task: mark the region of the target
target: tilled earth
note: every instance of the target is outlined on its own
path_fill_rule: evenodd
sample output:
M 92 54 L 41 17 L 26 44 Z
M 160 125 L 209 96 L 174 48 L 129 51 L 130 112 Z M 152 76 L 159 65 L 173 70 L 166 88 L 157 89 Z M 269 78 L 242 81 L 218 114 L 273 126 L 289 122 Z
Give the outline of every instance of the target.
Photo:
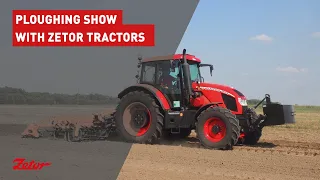
M 119 176 L 120 179 L 134 178 L 138 179 L 151 179 L 156 176 L 159 179 L 211 179 L 215 178 L 226 179 L 320 179 L 320 143 L 310 142 L 300 142 L 284 140 L 268 140 L 262 139 L 258 145 L 252 147 L 244 146 L 236 146 L 233 151 L 221 151 L 209 150 L 202 148 L 197 141 L 191 137 L 185 141 L 164 142 L 165 145 L 133 145 Z M 267 134 L 271 131 L 265 130 L 264 133 Z
M 62 117 L 77 117 L 81 119 L 92 118 L 91 113 L 104 111 L 106 113 L 113 109 L 102 107 L 75 108 L 70 107 L 52 108 L 48 111 L 48 107 L 27 107 L 15 108 L 7 107 L 0 107 L 0 118 L 1 122 L 0 129 L 1 154 L 0 179 L 86 179 L 90 178 L 99 179 L 114 179 L 118 176 L 117 170 L 121 168 L 118 179 L 213 179 L 217 178 L 226 179 L 320 179 L 320 140 L 319 131 L 293 129 L 287 128 L 265 128 L 260 143 L 255 146 L 237 146 L 231 151 L 223 151 L 209 150 L 202 148 L 193 133 L 189 138 L 182 140 L 162 140 L 159 145 L 148 145 L 136 144 L 132 145 L 123 143 L 101 141 L 94 142 L 69 143 L 62 140 L 36 139 L 21 139 L 19 135 L 31 121 L 47 119 L 53 114 Z M 41 161 L 51 161 L 53 165 L 38 172 L 33 171 L 23 172 L 12 171 L 12 160 L 18 156 Z

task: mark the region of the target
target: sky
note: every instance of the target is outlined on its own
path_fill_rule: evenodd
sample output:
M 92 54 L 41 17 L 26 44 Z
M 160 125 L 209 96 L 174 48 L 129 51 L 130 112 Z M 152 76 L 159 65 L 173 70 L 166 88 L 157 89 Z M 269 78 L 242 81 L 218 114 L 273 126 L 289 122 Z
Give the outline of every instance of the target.
M 177 53 L 181 53 L 183 48 L 186 48 L 188 53 L 196 55 L 205 63 L 213 64 L 214 68 L 213 76 L 211 78 L 208 68 L 203 69 L 203 76 L 207 82 L 229 85 L 242 92 L 248 98 L 262 99 L 266 93 L 271 95 L 272 100 L 286 104 L 297 104 L 320 105 L 320 85 L 319 81 L 320 75 L 320 26 L 320 0 L 314 0 L 200 0 L 187 29 L 180 43 Z M 146 11 L 141 4 L 148 1 L 141 0 L 141 3 L 133 2 L 128 0 L 112 1 L 113 7 L 124 7 L 125 22 L 136 23 L 155 23 L 157 27 L 157 44 L 155 48 L 125 48 L 126 53 L 120 48 L 88 48 L 84 49 L 68 48 L 44 48 L 36 50 L 32 48 L 11 48 L 11 41 L 11 13 L 11 9 L 29 9 L 49 7 L 54 9 L 62 6 L 66 9 L 80 9 L 113 8 L 104 0 L 94 0 L 94 3 L 83 0 L 75 4 L 64 0 L 40 3 L 36 0 L 21 4 L 20 0 L 15 0 L 0 6 L 2 9 L 0 19 L 2 24 L 0 50 L 2 56 L 0 70 L 0 86 L 7 86 L 23 88 L 28 91 L 35 91 L 61 93 L 99 93 L 116 96 L 120 90 L 126 87 L 135 80 L 136 70 L 136 59 L 128 60 L 137 56 L 136 51 L 142 51 L 143 56 L 147 57 L 152 54 L 163 55 L 175 48 L 182 34 L 180 30 L 184 28 L 189 18 L 188 14 L 192 13 L 195 0 L 185 1 L 185 7 L 181 6 L 179 1 L 169 1 L 173 3 L 169 8 L 164 1 L 149 1 L 144 5 L 153 6 Z M 122 67 L 121 75 L 115 82 L 113 74 L 118 74 L 118 68 L 113 67 Z M 121 60 L 126 60 L 126 65 L 124 68 Z M 111 67 L 109 59 L 114 62 Z M 113 82 L 112 87 L 107 82 Z M 143 13 L 137 9 L 144 9 Z M 164 15 L 163 8 L 167 11 Z M 178 7 L 182 7 L 177 12 Z
M 201 70 L 204 77 L 207 82 L 229 85 L 237 89 L 243 93 L 249 98 L 262 99 L 266 93 L 271 95 L 271 100 L 287 104 L 320 105 L 320 19 L 320 0 L 256 0 L 236 1 L 226 0 L 222 1 L 214 0 L 201 0 L 192 18 L 176 53 L 181 53 L 183 48 L 187 48 L 187 53 L 196 55 L 205 63 L 213 64 L 214 68 L 213 76 L 211 78 L 208 68 Z

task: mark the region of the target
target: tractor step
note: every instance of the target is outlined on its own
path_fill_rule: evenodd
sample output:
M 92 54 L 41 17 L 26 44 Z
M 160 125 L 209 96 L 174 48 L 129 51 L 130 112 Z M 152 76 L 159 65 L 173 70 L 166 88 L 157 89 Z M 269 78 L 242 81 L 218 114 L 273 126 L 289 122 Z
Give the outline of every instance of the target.
M 180 128 L 173 128 L 170 130 L 171 134 L 180 134 Z
M 170 111 L 169 110 L 168 115 L 181 115 L 179 114 L 183 112 L 180 111 Z

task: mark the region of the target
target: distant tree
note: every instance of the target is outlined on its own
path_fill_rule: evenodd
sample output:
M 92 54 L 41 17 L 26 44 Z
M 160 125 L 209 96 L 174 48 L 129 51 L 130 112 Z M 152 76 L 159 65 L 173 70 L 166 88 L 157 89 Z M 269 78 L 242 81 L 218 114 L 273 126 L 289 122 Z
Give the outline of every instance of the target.
M 86 105 L 93 105 L 114 104 L 118 102 L 118 98 L 113 97 L 105 95 L 94 93 L 96 94 L 73 94 L 75 95 L 53 93 L 53 94 L 46 92 L 27 92 L 23 89 L 10 87 L 0 87 L 0 104 L 19 104 L 42 105 L 47 105 L 58 104 L 71 105 L 75 104 Z

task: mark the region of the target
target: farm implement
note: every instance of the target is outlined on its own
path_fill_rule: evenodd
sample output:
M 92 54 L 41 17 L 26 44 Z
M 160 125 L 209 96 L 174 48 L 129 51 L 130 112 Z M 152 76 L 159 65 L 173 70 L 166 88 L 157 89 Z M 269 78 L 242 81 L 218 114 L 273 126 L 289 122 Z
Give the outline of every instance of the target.
M 111 114 L 108 116 L 103 116 L 95 114 L 92 120 L 86 121 L 77 121 L 73 122 L 66 120 L 52 120 L 47 124 L 43 124 L 39 125 L 35 123 L 30 124 L 25 130 L 22 134 L 22 137 L 27 138 L 34 138 L 47 137 L 47 136 L 55 138 L 63 138 L 68 141 L 72 141 L 74 142 L 88 140 L 103 140 L 109 137 L 110 133 L 115 132 L 115 128 L 113 114 Z
M 295 123 L 294 110 L 293 105 L 285 105 L 271 102 L 270 94 L 266 94 L 264 98 L 253 108 L 248 107 L 246 97 L 236 89 L 228 86 L 217 84 L 207 83 L 201 75 L 200 69 L 204 67 L 209 67 L 211 76 L 214 67 L 210 64 L 203 64 L 200 59 L 193 55 L 187 54 L 185 48 L 182 54 L 178 54 L 166 56 L 161 56 L 144 59 L 140 58 L 138 63 L 139 73 L 136 77 L 137 79 L 137 84 L 126 88 L 118 94 L 120 102 L 113 113 L 107 116 L 94 115 L 93 119 L 87 123 L 81 122 L 71 122 L 66 121 L 60 122 L 52 121 L 49 132 L 55 137 L 62 136 L 69 141 L 80 141 L 88 139 L 107 139 L 114 132 L 126 142 L 156 144 L 164 135 L 170 137 L 177 136 L 183 138 L 189 136 L 192 130 L 195 130 L 197 137 L 203 146 L 210 149 L 221 149 L 223 150 L 232 149 L 235 144 L 256 144 L 259 140 L 262 134 L 263 127 Z M 23 136 L 40 137 L 41 135 L 40 130 L 42 127 L 35 125 L 30 125 L 23 134 Z M 257 114 L 255 110 L 261 103 L 263 106 L 263 114 Z

